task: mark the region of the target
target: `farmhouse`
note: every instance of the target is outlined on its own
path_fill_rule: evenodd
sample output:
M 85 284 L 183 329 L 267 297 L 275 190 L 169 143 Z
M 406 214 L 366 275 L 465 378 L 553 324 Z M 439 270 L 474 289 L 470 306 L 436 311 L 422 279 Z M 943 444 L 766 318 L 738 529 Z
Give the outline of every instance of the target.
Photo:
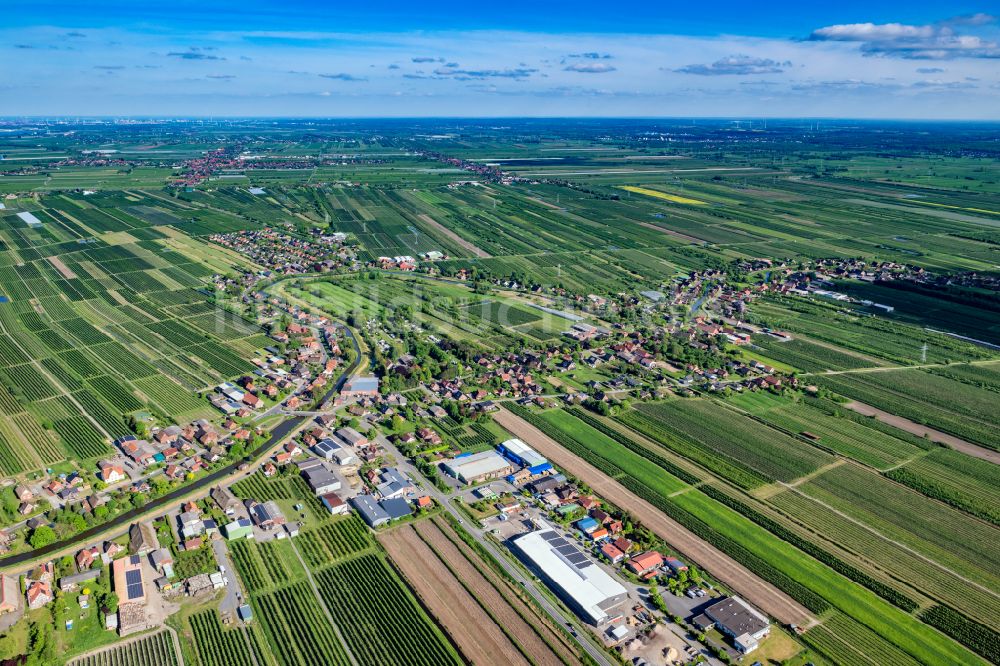
M 357 463 L 357 457 L 345 446 L 331 438 L 324 438 L 313 447 L 313 451 L 319 456 L 327 460 L 334 460 L 340 465 L 347 465 Z
M 250 514 L 255 524 L 263 529 L 268 530 L 275 528 L 285 524 L 286 520 L 275 501 L 266 501 L 268 502 L 254 504 L 250 509 Z
M 521 440 L 516 438 L 504 441 L 497 447 L 499 452 L 507 458 L 516 464 L 530 469 L 533 474 L 541 473 L 544 468 L 551 469 L 551 465 L 549 465 L 547 460 L 540 454 Z
M 344 427 L 336 430 L 336 435 L 350 446 L 361 447 L 368 445 L 368 439 L 356 430 L 349 427 Z
M 587 621 L 598 626 L 609 618 L 609 612 L 624 602 L 627 597 L 627 590 L 599 566 L 553 529 L 545 528 L 516 538 L 513 543 L 528 562 L 541 574 L 545 581 Z
M 215 488 L 210 492 L 210 496 L 219 508 L 228 516 L 233 516 L 240 503 L 226 490 L 220 486 Z
M 500 478 L 512 473 L 514 469 L 510 462 L 494 451 L 485 451 L 475 454 L 459 456 L 445 462 L 444 467 L 445 471 L 452 476 L 467 484 L 471 484 L 486 480 Z
M 131 554 L 144 556 L 160 547 L 154 531 L 151 525 L 147 523 L 136 523 L 129 527 L 129 550 Z
M 349 508 L 348 506 L 340 496 L 335 493 L 328 493 L 321 496 L 320 499 L 327 510 L 334 515 L 344 514 L 348 512 Z
M 641 576 L 658 570 L 662 565 L 664 560 L 661 554 L 655 551 L 646 551 L 646 552 L 638 554 L 631 558 L 627 566 L 634 573 Z
M 735 596 L 721 599 L 704 609 L 703 613 L 692 619 L 693 623 L 704 630 L 714 626 L 733 640 L 736 647 L 745 654 L 757 649 L 760 641 L 769 634 L 769 622 L 767 618 L 740 598 Z
M 45 581 L 36 580 L 28 583 L 26 590 L 27 605 L 30 610 L 35 610 L 51 602 L 54 598 L 50 583 Z
M 321 495 L 340 490 L 342 484 L 339 478 L 324 466 L 313 467 L 302 472 L 303 477 L 316 495 Z
M 238 519 L 222 527 L 222 531 L 227 540 L 232 540 L 242 538 L 253 538 L 253 532 L 251 520 L 246 519 Z
M 114 583 L 114 589 L 121 603 L 145 603 L 146 595 L 143 578 L 142 563 L 142 557 L 138 555 L 133 555 L 128 557 L 115 560 L 112 566 L 112 572 Z
M 388 515 L 390 520 L 396 520 L 411 515 L 412 511 L 408 502 L 402 498 L 392 498 L 380 502 L 379 505 Z
M 114 464 L 109 461 L 101 461 L 99 464 L 100 470 L 99 475 L 102 481 L 107 484 L 113 484 L 125 480 L 126 476 L 124 469 L 119 465 Z
M 101 574 L 100 568 L 81 571 L 77 573 L 64 576 L 59 579 L 59 587 L 61 591 L 66 592 L 76 589 L 80 584 L 90 582 L 96 580 Z

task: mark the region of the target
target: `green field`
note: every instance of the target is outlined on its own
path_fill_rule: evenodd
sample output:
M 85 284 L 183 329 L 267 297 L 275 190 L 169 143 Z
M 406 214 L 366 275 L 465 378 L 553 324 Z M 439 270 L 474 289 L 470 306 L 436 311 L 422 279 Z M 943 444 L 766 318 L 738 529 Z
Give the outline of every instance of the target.
M 367 528 L 355 514 L 348 517 L 328 519 L 303 531 L 295 539 L 258 544 L 251 541 L 230 543 L 234 562 L 280 664 L 289 666 L 319 663 L 349 664 L 348 651 L 360 663 L 419 663 L 429 665 L 461 662 L 452 644 L 425 612 L 399 576 L 386 562 L 384 555 Z M 308 567 L 320 593 L 318 597 L 307 581 L 303 561 Z M 383 613 L 386 604 L 395 609 L 394 613 Z M 323 607 L 331 613 L 332 625 Z M 337 636 L 345 638 L 346 647 Z
M 713 455 L 746 467 L 767 480 L 791 481 L 807 474 L 832 461 L 829 455 L 786 434 L 767 427 L 734 411 L 721 409 L 717 403 L 701 400 L 674 400 L 667 402 L 637 405 L 636 410 L 645 417 L 679 437 L 686 438 Z
M 921 370 L 900 370 L 896 371 L 819 376 L 813 378 L 817 384 L 848 397 L 920 423 L 994 449 L 1000 448 L 1000 410 L 996 409 L 998 396 L 994 391 Z
M 926 449 L 926 443 L 901 431 L 894 431 L 886 426 L 879 430 L 877 423 L 869 419 L 870 423 L 850 418 L 844 415 L 846 411 L 832 403 L 803 399 L 794 401 L 768 393 L 747 393 L 733 397 L 729 401 L 765 422 L 788 433 L 801 436 L 804 432 L 817 438 L 803 436 L 814 445 L 856 460 L 877 469 L 892 467 L 918 456 Z

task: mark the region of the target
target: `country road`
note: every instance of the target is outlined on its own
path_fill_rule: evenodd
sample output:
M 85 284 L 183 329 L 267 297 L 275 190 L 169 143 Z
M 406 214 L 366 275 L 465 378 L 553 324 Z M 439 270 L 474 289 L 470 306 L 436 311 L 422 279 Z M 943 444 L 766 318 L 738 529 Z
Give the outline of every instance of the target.
M 508 560 L 492 540 L 488 539 L 484 530 L 471 521 L 466 520 L 466 516 L 450 501 L 451 494 L 445 494 L 432 484 L 425 483 L 424 488 L 437 504 L 447 510 L 508 574 L 522 586 L 542 609 L 560 625 L 576 627 L 581 622 L 575 615 L 556 606 L 539 588 L 538 582 Z M 613 666 L 604 651 L 587 638 L 582 637 L 591 635 L 588 630 L 578 632 L 574 639 L 600 666 Z M 423 477 L 412 463 L 407 459 L 390 443 L 386 450 L 397 460 L 397 466 L 401 468 L 413 479 L 422 479 Z

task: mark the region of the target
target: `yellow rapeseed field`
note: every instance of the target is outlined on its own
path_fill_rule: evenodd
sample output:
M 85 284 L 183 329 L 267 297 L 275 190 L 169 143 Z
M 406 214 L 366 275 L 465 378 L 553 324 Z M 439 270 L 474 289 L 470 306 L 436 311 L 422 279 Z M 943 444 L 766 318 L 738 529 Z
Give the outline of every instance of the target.
M 630 186 L 621 186 L 620 189 L 674 202 L 675 203 L 694 205 L 706 205 L 707 202 L 680 196 L 669 194 L 655 190 L 640 187 Z
M 966 207 L 957 206 L 925 201 L 911 200 L 912 203 L 914 203 L 931 206 L 975 212 L 1000 215 L 1000 211 L 985 209 Z

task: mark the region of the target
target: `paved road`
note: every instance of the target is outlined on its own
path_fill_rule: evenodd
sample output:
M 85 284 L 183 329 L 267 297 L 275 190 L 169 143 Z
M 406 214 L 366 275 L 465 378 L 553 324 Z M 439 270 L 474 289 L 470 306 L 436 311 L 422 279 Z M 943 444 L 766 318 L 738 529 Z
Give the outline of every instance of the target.
M 295 417 L 282 422 L 272 429 L 270 438 L 245 458 L 234 462 L 210 474 L 150 501 L 142 507 L 125 512 L 111 520 L 78 533 L 68 538 L 34 550 L 0 558 L 0 568 L 16 566 L 50 554 L 59 552 L 77 544 L 86 544 L 95 538 L 113 528 L 133 521 L 154 511 L 158 508 L 169 505 L 201 489 L 206 490 L 221 480 L 236 472 L 242 463 L 252 461 L 281 442 L 305 421 L 307 417 Z M 324 402 L 340 390 L 363 359 L 355 336 L 349 328 L 344 327 L 355 351 L 355 360 L 345 368 L 323 398 Z
M 582 623 L 574 614 L 567 612 L 553 604 L 548 596 L 542 592 L 533 577 L 525 575 L 522 569 L 514 565 L 499 550 L 496 544 L 485 536 L 485 531 L 459 511 L 450 500 L 454 493 L 446 494 L 437 489 L 434 485 L 425 481 L 424 487 L 437 503 L 451 513 L 488 553 L 502 566 L 504 570 L 526 590 L 544 611 L 558 623 L 565 627 L 578 627 Z M 591 635 L 589 630 L 584 629 L 574 636 L 574 640 L 601 666 L 613 666 L 604 651 L 587 638 Z M 414 480 L 424 479 L 417 469 L 390 443 L 386 442 L 388 452 L 394 456 L 398 465 Z

